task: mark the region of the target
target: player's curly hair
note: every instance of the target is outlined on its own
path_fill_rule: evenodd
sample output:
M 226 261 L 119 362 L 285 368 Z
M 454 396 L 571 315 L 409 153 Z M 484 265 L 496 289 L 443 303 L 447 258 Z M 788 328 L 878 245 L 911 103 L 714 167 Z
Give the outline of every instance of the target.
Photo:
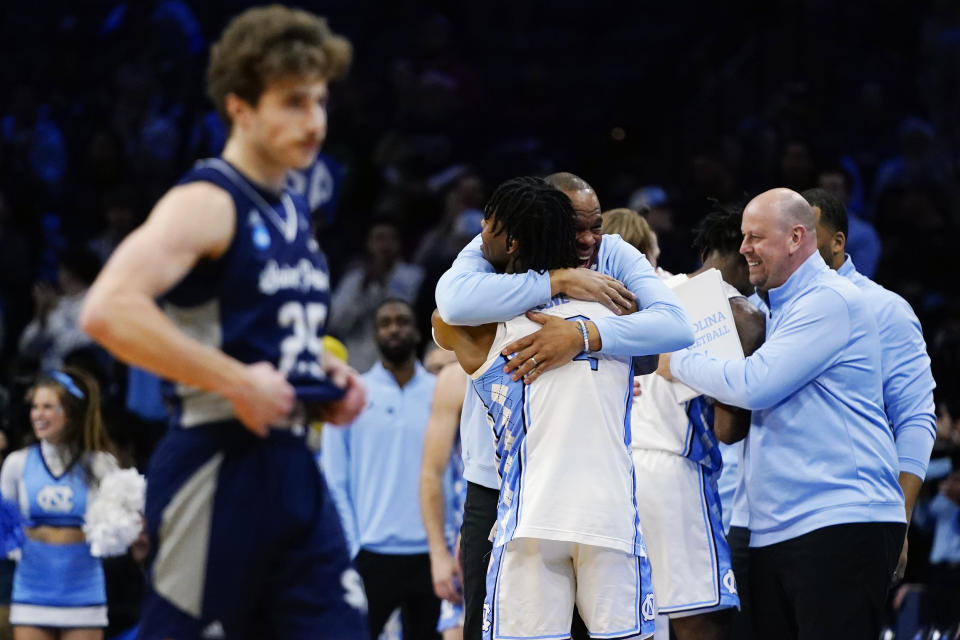
M 516 239 L 518 247 L 514 266 L 516 271 L 536 270 L 540 272 L 557 268 L 576 267 L 578 263 L 576 244 L 575 213 L 568 197 L 542 179 L 534 177 L 519 177 L 504 182 L 495 190 L 484 208 L 484 220 L 495 217 L 495 234 L 506 233 L 506 243 Z
M 711 253 L 715 251 L 725 254 L 738 253 L 743 240 L 741 231 L 742 211 L 743 207 L 724 207 L 714 200 L 712 208 L 693 230 L 693 247 L 702 260 Z
M 292 9 L 277 4 L 268 6 L 252 8 L 233 18 L 226 27 L 220 39 L 212 46 L 207 73 L 207 94 L 224 120 L 229 123 L 225 105 L 227 95 L 233 93 L 251 104 L 256 105 L 267 83 L 271 80 L 285 76 L 304 76 L 315 74 L 327 80 L 336 80 L 345 75 L 352 59 L 352 46 L 349 40 L 332 32 L 323 18 L 302 10 Z

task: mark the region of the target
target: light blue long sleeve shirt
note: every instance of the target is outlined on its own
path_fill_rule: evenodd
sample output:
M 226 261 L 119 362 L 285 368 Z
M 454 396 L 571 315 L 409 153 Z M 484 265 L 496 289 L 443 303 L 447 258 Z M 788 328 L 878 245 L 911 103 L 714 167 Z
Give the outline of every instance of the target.
M 818 253 L 812 253 L 783 285 L 768 291 L 766 342 L 746 360 L 724 361 L 683 350 L 671 358 L 671 374 L 693 388 L 720 401 L 753 410 L 743 461 L 751 531 L 751 546 L 760 547 L 778 543 L 827 526 L 858 522 L 905 522 L 904 501 L 897 479 L 897 453 L 883 407 L 879 333 L 866 298 L 853 284 L 828 268 Z
M 415 376 L 401 389 L 392 374 L 378 362 L 363 376 L 369 403 L 349 427 L 325 426 L 322 436 L 321 466 L 342 522 L 352 557 L 361 549 L 383 554 L 409 555 L 428 552 L 427 538 L 420 511 L 419 490 L 423 443 L 436 379 L 417 362 Z
M 852 282 L 862 291 L 876 320 L 879 330 L 883 379 L 883 396 L 885 411 L 894 435 L 899 461 L 899 471 L 911 473 L 924 479 L 936 435 L 936 419 L 933 392 L 935 385 L 920 323 L 909 304 L 900 296 L 884 288 L 858 272 L 851 257 L 847 256 L 838 273 Z
M 679 300 L 657 276 L 642 253 L 616 235 L 603 235 L 595 270 L 620 280 L 636 296 L 640 312 L 633 314 L 597 319 L 595 324 L 600 335 L 603 353 L 615 356 L 640 356 L 662 353 L 684 348 L 693 343 L 693 334 L 689 320 Z M 474 326 L 508 320 L 551 300 L 550 273 L 495 274 L 493 267 L 482 257 L 480 236 L 476 236 L 460 253 L 450 268 L 439 280 L 436 289 L 436 302 L 442 318 L 450 324 Z
M 616 235 L 603 235 L 595 269 L 619 280 L 636 296 L 640 312 L 623 316 L 597 319 L 595 324 L 600 335 L 602 353 L 619 356 L 639 356 L 675 351 L 693 343 L 693 334 L 690 322 L 678 298 L 660 280 L 642 253 Z M 549 273 L 528 272 L 519 274 L 498 274 L 481 253 L 481 239 L 478 234 L 460 253 L 438 282 L 436 289 L 436 301 L 441 317 L 450 324 L 472 326 L 508 320 L 552 299 Z M 465 414 L 461 421 L 461 436 L 465 469 L 464 475 L 469 481 L 491 488 L 499 487 L 494 461 L 492 437 L 484 412 L 472 411 L 470 420 Z

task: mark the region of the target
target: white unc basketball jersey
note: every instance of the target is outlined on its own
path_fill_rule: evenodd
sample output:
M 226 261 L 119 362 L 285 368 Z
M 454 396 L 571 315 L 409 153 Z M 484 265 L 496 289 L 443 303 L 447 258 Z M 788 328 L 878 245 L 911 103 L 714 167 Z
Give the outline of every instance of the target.
M 473 383 L 487 411 L 487 420 L 493 430 L 501 487 L 495 543 L 496 547 L 518 537 L 575 542 L 620 550 L 632 554 L 644 554 L 634 496 L 634 475 L 630 447 L 630 408 L 632 397 L 632 369 L 630 359 L 613 357 L 598 353 L 581 353 L 567 364 L 546 372 L 530 385 L 512 381 L 502 370 L 507 359 L 499 354 L 506 345 L 541 328 L 523 315 L 500 324 L 487 361 L 473 375 Z M 613 314 L 599 303 L 570 300 L 560 295 L 536 311 L 573 321 L 595 319 Z

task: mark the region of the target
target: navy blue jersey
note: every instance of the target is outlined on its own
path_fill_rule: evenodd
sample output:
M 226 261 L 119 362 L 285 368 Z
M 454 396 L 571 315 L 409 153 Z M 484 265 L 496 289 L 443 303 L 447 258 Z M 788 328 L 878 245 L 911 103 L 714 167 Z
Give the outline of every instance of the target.
M 183 184 L 206 180 L 228 192 L 233 199 L 236 218 L 235 233 L 229 248 L 218 260 L 204 259 L 161 300 L 165 312 L 187 334 L 244 363 L 270 362 L 292 382 L 300 399 L 309 402 L 321 402 L 339 398 L 343 392 L 328 381 L 322 370 L 322 343 L 330 302 L 329 272 L 326 261 L 311 233 L 308 205 L 301 196 L 286 190 L 279 194 L 264 191 L 219 157 L 199 161 L 178 183 Z M 174 420 L 184 427 L 231 418 L 233 410 L 225 398 L 177 384 L 174 394 L 178 407 Z

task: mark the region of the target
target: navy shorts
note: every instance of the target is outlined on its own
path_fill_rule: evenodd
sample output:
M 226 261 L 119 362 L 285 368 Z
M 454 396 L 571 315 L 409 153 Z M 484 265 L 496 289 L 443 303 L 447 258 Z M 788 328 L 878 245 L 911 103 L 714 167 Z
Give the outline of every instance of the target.
M 351 564 L 336 508 L 303 438 L 288 431 L 273 430 L 267 439 L 256 438 L 236 421 L 170 431 L 161 442 L 151 460 L 147 478 L 146 519 L 151 544 L 147 596 L 143 609 L 139 638 L 143 640 L 209 638 L 213 639 L 320 638 L 332 640 L 352 640 L 367 636 L 365 617 L 366 602 L 360 578 Z

